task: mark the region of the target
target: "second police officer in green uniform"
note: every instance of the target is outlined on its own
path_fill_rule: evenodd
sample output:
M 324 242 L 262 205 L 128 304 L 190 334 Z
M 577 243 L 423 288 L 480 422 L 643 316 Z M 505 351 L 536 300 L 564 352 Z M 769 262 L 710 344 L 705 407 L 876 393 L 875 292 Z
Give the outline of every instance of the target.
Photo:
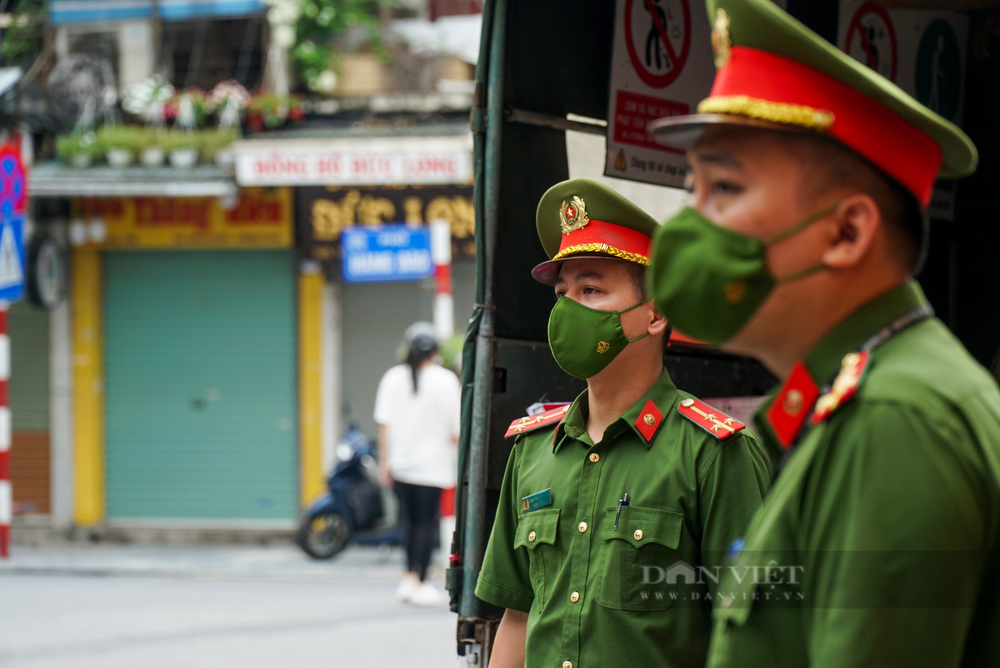
M 935 317 L 913 275 L 925 237 L 922 217 L 938 176 L 957 177 L 973 172 L 978 157 L 969 137 L 873 71 L 832 47 L 767 0 L 708 0 L 719 71 L 710 97 L 698 106 L 699 115 L 661 119 L 653 134 L 666 143 L 690 146 L 692 204 L 658 231 L 653 258 L 653 288 L 658 306 L 680 332 L 762 360 L 784 381 L 754 417 L 763 442 L 782 455 L 784 465 L 717 591 L 716 622 L 708 664 L 714 668 L 813 667 L 942 668 L 1000 666 L 1000 392 L 994 380 Z
M 513 422 L 507 435 L 516 439 L 505 473 L 497 515 L 476 590 L 478 597 L 507 609 L 495 640 L 490 666 L 541 668 L 602 668 L 619 665 L 700 668 L 704 663 L 709 640 L 711 599 L 716 583 L 692 571 L 703 566 L 710 574 L 723 563 L 725 552 L 761 504 L 770 471 L 763 449 L 741 423 L 676 389 L 662 363 L 668 323 L 655 309 L 646 293 L 645 270 L 656 221 L 618 194 L 596 181 L 576 179 L 553 186 L 541 199 L 537 214 L 538 233 L 550 260 L 534 268 L 533 277 L 555 288 L 557 298 L 547 327 L 553 357 L 566 372 L 588 380 L 588 388 L 570 406 Z

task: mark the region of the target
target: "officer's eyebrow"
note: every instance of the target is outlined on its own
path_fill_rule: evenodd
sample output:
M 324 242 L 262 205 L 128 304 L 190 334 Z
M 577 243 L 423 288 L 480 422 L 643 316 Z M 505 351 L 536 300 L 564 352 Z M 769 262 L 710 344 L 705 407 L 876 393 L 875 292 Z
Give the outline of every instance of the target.
M 742 163 L 730 153 L 723 151 L 717 151 L 702 149 L 694 149 L 693 156 L 699 163 L 706 164 L 712 164 L 732 169 L 743 170 L 744 167 Z

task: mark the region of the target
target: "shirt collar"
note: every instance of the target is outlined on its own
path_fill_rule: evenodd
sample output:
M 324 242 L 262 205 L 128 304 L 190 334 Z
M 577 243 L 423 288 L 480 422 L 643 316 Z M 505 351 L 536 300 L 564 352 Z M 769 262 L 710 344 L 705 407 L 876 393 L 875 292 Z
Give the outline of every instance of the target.
M 804 364 L 816 382 L 822 386 L 831 381 L 841 365 L 843 357 L 847 354 L 859 350 L 866 339 L 894 320 L 927 302 L 925 295 L 916 281 L 910 281 L 881 295 L 859 309 L 829 332 L 805 359 Z
M 832 381 L 846 354 L 859 350 L 866 339 L 894 320 L 927 302 L 925 295 L 917 282 L 911 280 L 877 297 L 863 306 L 832 329 L 806 357 L 802 362 L 817 385 L 822 386 Z M 771 432 L 766 413 L 784 386 L 783 381 L 761 405 L 753 418 L 759 433 Z
M 651 446 L 654 439 L 647 440 L 636 424 L 645 410 L 646 405 L 650 400 L 665 416 L 679 397 L 678 392 L 667 370 L 663 368 L 659 377 L 641 398 L 637 401 L 617 420 L 608 427 L 605 433 L 605 440 L 614 439 L 629 428 L 635 432 L 648 450 Z M 589 394 L 586 389 L 576 399 L 561 422 L 557 425 L 553 440 L 553 452 L 556 452 L 568 436 L 588 444 L 591 440 L 587 432 L 586 425 L 589 408 Z

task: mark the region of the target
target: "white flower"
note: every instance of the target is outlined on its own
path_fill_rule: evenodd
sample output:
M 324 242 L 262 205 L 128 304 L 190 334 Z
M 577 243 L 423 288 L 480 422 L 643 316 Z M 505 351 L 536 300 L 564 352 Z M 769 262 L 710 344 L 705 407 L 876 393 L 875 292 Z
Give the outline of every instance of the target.
M 295 43 L 296 33 L 294 27 L 286 25 L 279 25 L 274 27 L 272 34 L 274 43 L 283 48 L 288 49 L 292 47 Z
M 309 81 L 309 88 L 317 92 L 329 94 L 336 88 L 338 81 L 337 75 L 332 71 L 327 69 Z

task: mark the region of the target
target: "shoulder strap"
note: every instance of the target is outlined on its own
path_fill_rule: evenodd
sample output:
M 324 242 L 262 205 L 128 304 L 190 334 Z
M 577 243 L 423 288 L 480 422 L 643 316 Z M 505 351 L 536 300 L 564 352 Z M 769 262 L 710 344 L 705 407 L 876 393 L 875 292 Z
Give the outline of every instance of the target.
M 677 409 L 680 414 L 720 440 L 725 440 L 745 429 L 746 425 L 732 417 L 694 398 L 687 398 L 680 401 Z

